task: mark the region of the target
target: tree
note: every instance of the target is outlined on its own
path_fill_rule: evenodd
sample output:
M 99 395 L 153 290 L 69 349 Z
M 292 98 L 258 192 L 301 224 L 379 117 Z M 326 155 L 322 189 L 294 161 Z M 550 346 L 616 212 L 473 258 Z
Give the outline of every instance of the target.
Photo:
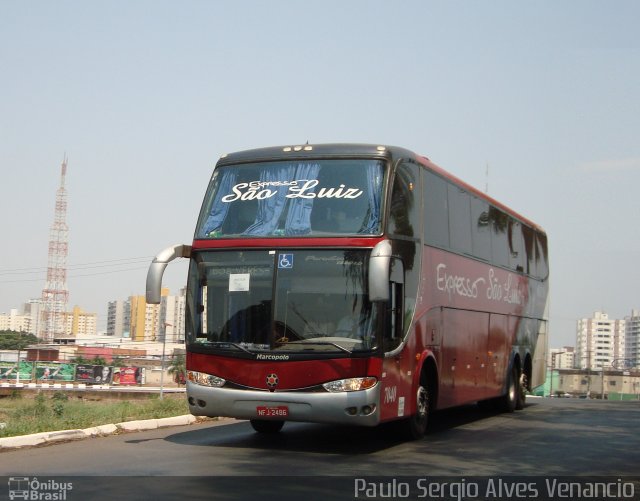
M 179 384 L 185 384 L 186 378 L 186 369 L 185 354 L 178 354 L 173 356 L 170 366 L 168 369 L 168 373 L 173 375 L 173 380 Z
M 21 351 L 30 345 L 38 344 L 41 340 L 32 334 L 24 332 L 19 332 L 7 330 L 0 331 L 0 349 L 5 350 L 17 350 Z
M 128 357 L 118 356 L 114 356 L 112 359 L 112 365 L 116 367 L 126 367 L 130 365 L 129 359 Z
M 105 358 L 96 355 L 93 359 L 89 359 L 79 355 L 72 359 L 71 358 L 71 363 L 82 365 L 89 365 L 104 366 L 108 365 Z

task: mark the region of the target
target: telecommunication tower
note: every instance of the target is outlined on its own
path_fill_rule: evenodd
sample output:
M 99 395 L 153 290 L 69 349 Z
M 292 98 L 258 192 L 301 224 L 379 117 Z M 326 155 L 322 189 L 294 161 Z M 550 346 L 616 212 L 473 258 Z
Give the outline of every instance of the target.
M 43 316 L 43 328 L 41 336 L 46 342 L 52 342 L 55 338 L 66 335 L 66 313 L 69 294 L 66 283 L 67 269 L 66 264 L 68 252 L 68 227 L 66 223 L 67 205 L 67 195 L 65 187 L 65 181 L 67 166 L 66 154 L 61 166 L 60 185 L 56 193 L 54 221 L 50 229 L 50 233 L 48 249 L 48 263 L 46 284 L 42 292 Z

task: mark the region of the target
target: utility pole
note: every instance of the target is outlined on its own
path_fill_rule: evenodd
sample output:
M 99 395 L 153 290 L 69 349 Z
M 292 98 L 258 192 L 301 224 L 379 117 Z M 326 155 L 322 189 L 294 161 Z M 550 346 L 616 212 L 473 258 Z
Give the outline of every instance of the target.
M 555 352 L 551 354 L 551 370 L 550 391 L 550 397 L 553 397 L 553 380 L 555 364 L 555 358 L 557 355 L 561 355 L 567 352 Z

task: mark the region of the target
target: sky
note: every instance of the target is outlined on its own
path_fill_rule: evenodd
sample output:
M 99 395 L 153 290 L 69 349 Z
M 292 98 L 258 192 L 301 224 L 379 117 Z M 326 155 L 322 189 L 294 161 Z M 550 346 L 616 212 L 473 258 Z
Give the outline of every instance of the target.
M 49 235 L 63 158 L 69 158 L 66 180 L 69 234 L 68 271 L 69 303 L 98 314 L 98 330 L 106 329 L 107 301 L 144 294 L 147 268 L 153 256 L 169 245 L 191 242 L 198 212 L 214 164 L 223 153 L 258 147 L 304 143 L 357 142 L 402 146 L 421 154 L 542 226 L 548 233 L 551 270 L 550 320 L 551 348 L 575 344 L 575 321 L 601 310 L 619 319 L 640 308 L 640 133 L 640 3 L 633 1 L 406 1 L 355 0 L 351 1 L 165 1 L 0 0 L 0 314 L 40 296 L 45 284 Z M 186 261 L 170 264 L 164 282 L 174 293 L 186 283 Z

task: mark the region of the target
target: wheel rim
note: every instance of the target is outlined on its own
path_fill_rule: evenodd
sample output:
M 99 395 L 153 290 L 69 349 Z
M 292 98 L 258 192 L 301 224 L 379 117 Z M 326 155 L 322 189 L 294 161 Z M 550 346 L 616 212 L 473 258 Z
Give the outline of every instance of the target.
M 515 402 L 516 398 L 516 385 L 515 376 L 513 373 L 511 379 L 510 377 L 508 393 L 509 399 L 510 401 Z
M 428 394 L 426 388 L 422 386 L 419 386 L 417 394 L 417 410 L 416 414 L 419 421 L 423 421 L 427 419 L 428 413 Z

